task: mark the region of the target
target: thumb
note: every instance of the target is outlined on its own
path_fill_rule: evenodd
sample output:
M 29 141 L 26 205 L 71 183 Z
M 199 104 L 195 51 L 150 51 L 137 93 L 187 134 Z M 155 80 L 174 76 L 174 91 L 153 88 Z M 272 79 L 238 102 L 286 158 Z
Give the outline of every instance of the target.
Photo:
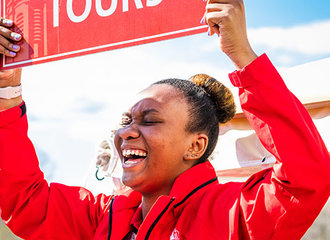
M 213 36 L 211 35 L 217 34 L 219 37 L 220 33 L 220 29 L 218 25 L 212 25 L 214 26 L 209 26 L 208 35 Z

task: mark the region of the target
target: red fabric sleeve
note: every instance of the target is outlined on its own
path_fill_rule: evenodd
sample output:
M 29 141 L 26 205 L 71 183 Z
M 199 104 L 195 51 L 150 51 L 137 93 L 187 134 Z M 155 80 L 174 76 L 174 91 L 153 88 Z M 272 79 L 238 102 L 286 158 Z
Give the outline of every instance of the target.
M 254 175 L 246 182 L 242 190 L 240 202 L 242 226 L 249 234 L 252 239 L 300 239 L 319 213 L 329 196 L 330 188 L 330 159 L 328 151 L 310 117 L 308 113 L 296 97 L 288 90 L 280 76 L 266 55 L 262 55 L 253 62 L 240 71 L 235 72 L 229 75 L 232 83 L 239 88 L 241 106 L 246 116 L 265 148 L 275 156 L 277 161 L 273 168 L 265 170 Z
M 99 222 L 108 209 L 109 197 L 101 195 L 95 198 L 91 193 L 84 189 L 79 187 L 70 187 L 59 184 L 52 184 L 49 186 L 40 170 L 36 154 L 33 146 L 27 135 L 27 120 L 26 116 L 22 110 L 24 103 L 20 106 L 4 111 L 0 112 L 0 212 L 2 218 L 15 234 L 25 239 L 92 239 L 96 228 Z

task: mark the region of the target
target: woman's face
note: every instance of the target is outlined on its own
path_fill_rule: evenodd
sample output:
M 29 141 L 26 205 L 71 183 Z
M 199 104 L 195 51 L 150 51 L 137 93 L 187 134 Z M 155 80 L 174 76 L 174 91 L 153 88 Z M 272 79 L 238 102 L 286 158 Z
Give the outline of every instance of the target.
M 186 170 L 193 166 L 192 160 L 185 160 L 184 155 L 188 153 L 193 138 L 193 134 L 186 132 L 185 128 L 188 121 L 188 106 L 181 93 L 176 89 L 168 85 L 162 84 L 160 85 L 154 85 L 143 91 L 139 96 L 138 100 L 123 117 L 123 127 L 117 131 L 115 139 L 115 144 L 121 158 L 123 169 L 123 177 L 122 179 L 124 184 L 143 194 L 168 194 L 176 177 Z

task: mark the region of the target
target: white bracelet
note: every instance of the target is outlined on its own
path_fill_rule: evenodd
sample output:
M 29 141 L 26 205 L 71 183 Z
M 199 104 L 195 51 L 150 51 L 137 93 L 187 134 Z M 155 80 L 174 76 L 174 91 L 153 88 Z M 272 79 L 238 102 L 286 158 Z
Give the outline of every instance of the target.
M 0 98 L 6 99 L 10 99 L 15 98 L 21 95 L 22 93 L 22 86 L 21 85 L 14 87 L 10 87 L 0 88 Z

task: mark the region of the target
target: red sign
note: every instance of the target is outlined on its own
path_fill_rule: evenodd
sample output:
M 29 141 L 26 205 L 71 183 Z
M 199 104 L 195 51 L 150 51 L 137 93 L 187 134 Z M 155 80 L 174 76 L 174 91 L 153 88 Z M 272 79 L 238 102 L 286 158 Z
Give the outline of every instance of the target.
M 205 10 L 205 3 L 201 0 L 76 0 L 1 0 L 1 16 L 13 20 L 18 25 L 14 28 L 23 34 L 25 41 L 20 43 L 22 50 L 15 58 L 3 57 L 1 64 L 2 69 L 13 68 L 77 56 L 108 50 L 115 49 L 188 35 L 194 34 L 206 31 L 206 26 L 199 24 Z

